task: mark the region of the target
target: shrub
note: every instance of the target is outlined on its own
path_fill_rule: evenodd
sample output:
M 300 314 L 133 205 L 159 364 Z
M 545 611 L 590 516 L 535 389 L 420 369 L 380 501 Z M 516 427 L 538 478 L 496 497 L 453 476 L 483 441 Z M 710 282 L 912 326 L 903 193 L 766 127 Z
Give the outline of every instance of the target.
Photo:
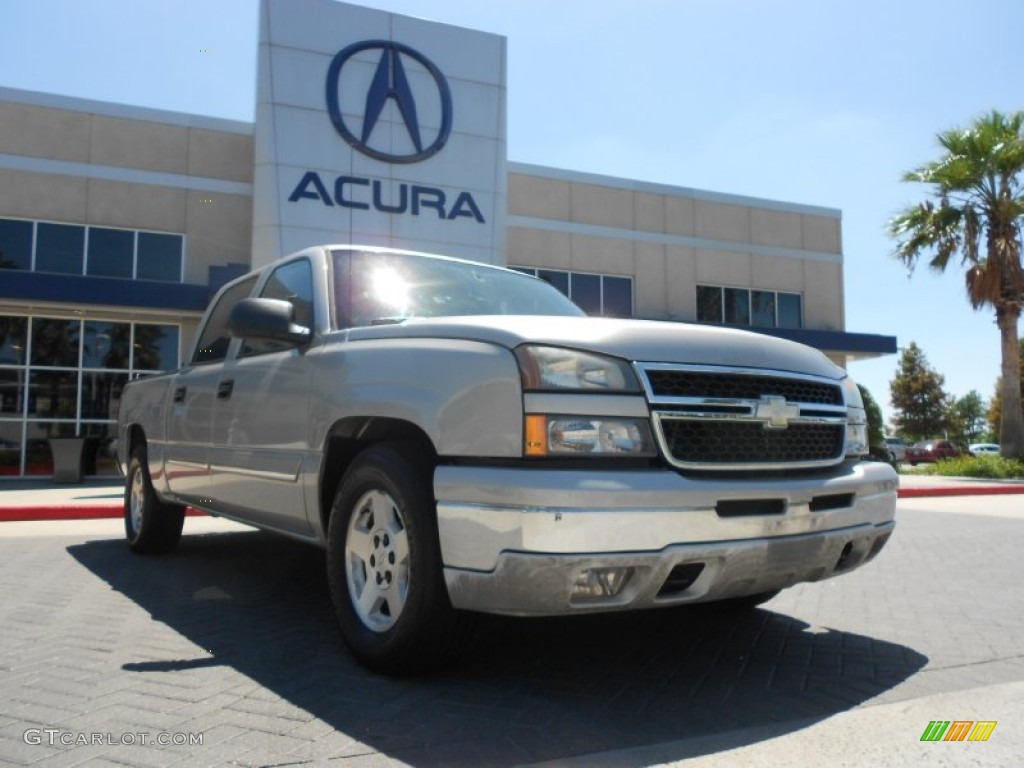
M 923 469 L 922 474 L 952 476 L 1001 479 L 1024 478 L 1024 461 L 999 457 L 981 456 L 983 457 L 964 456 L 955 458 L 944 459 Z

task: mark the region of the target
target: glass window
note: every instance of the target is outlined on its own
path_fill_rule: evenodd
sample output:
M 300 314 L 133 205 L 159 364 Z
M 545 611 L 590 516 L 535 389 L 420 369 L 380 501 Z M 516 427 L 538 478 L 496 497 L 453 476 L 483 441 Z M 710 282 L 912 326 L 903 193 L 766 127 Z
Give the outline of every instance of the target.
M 22 430 L 22 421 L 0 421 L 0 477 L 7 476 L 15 476 L 21 474 Z
M 135 324 L 134 329 L 133 354 L 133 366 L 134 370 L 165 371 L 176 370 L 179 366 L 179 326 L 151 324 Z
M 25 460 L 25 475 L 52 475 L 54 471 L 49 439 L 59 437 L 76 437 L 76 427 L 73 423 L 28 422 L 26 431 Z
M 109 373 L 83 372 L 81 395 L 81 419 L 95 419 L 116 420 L 121 393 L 128 379 L 127 374 Z
M 133 274 L 134 246 L 135 235 L 134 231 L 89 227 L 87 274 L 95 276 L 103 276 L 125 278 L 131 278 Z
M 98 368 L 127 369 L 129 365 L 130 333 L 131 327 L 129 323 L 115 323 L 99 321 L 86 321 L 84 325 L 83 368 Z
M 309 328 L 314 328 L 312 269 L 309 260 L 303 259 L 276 268 L 268 279 L 260 293 L 260 297 L 289 301 L 292 306 L 292 319 L 295 324 Z M 238 355 L 243 356 L 262 354 L 292 348 L 296 345 L 280 341 L 264 339 L 246 339 Z
M 10 269 L 31 270 L 32 239 L 32 222 L 28 221 L 5 219 L 0 219 L 0 269 Z
M 37 236 L 35 266 L 35 271 L 82 275 L 83 269 L 85 227 L 80 226 L 46 223 L 40 222 L 37 227 Z
M 44 318 L 34 318 L 32 322 L 32 348 L 31 361 L 32 365 L 54 367 L 77 367 L 79 363 L 79 338 L 80 322 L 76 320 L 68 320 Z
M 603 315 L 609 317 L 618 317 L 627 318 L 633 316 L 632 297 L 632 279 L 623 277 L 603 276 Z
M 143 232 L 138 232 L 137 279 L 161 281 L 181 282 L 183 237 L 178 235 Z
M 256 280 L 255 276 L 232 285 L 220 298 L 212 310 L 193 355 L 192 362 L 196 364 L 213 362 L 222 360 L 226 357 L 231 338 L 226 326 L 228 316 L 231 310 L 240 300 L 249 296 Z
M 53 419 L 75 419 L 77 415 L 78 385 L 78 371 L 32 371 L 30 374 L 28 396 L 28 416 Z
M 570 286 L 570 299 L 589 315 L 596 316 L 601 314 L 601 293 L 600 276 L 596 275 L 573 273 Z
M 750 293 L 747 289 L 725 288 L 724 293 L 725 324 L 750 325 Z
M 563 295 L 569 296 L 569 272 L 550 270 L 536 270 L 536 276 L 552 285 L 560 291 Z
M 775 327 L 776 322 L 775 317 L 775 293 L 770 291 L 759 291 L 755 290 L 751 292 L 751 307 L 752 325 L 756 327 Z
M 26 318 L 0 315 L 0 365 L 23 365 L 26 358 L 26 336 L 27 322 Z
M 23 368 L 14 369 L 6 368 L 0 368 L 0 417 L 20 416 L 23 411 L 26 373 Z
M 802 328 L 802 298 L 800 294 L 786 293 L 777 293 L 778 311 L 778 326 L 782 328 Z
M 723 318 L 722 295 L 722 288 L 715 286 L 697 285 L 697 320 L 700 322 L 721 323 Z

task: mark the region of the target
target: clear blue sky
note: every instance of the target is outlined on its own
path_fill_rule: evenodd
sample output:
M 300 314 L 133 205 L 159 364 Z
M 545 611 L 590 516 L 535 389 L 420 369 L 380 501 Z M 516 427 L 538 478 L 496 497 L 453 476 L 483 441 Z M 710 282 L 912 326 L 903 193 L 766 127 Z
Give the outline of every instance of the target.
M 935 132 L 965 124 L 987 109 L 1024 109 L 1024 3 L 1015 0 L 675 0 L 369 0 L 364 5 L 505 35 L 508 39 L 508 131 L 510 160 L 677 185 L 839 208 L 843 213 L 847 331 L 896 335 L 901 346 L 916 340 L 956 396 L 975 388 L 989 399 L 999 370 L 998 334 L 991 311 L 972 312 L 966 301 L 960 272 L 937 277 L 921 267 L 909 281 L 905 269 L 893 259 L 884 224 L 897 209 L 920 198 L 922 189 L 899 182 L 903 172 L 936 156 Z M 254 114 L 258 0 L 0 0 L 0 85 L 250 121 Z M 852 364 L 852 374 L 872 391 L 889 416 L 889 382 L 896 368 L 896 356 Z

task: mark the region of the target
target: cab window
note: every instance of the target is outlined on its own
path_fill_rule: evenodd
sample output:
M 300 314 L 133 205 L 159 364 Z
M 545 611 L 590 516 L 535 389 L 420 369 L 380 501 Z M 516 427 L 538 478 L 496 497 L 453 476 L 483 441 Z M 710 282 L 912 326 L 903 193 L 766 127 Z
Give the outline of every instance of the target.
M 312 268 L 308 259 L 301 259 L 281 266 L 273 271 L 259 294 L 259 298 L 268 298 L 288 301 L 292 306 L 292 320 L 296 325 L 314 329 L 314 313 Z M 240 357 L 262 354 L 294 348 L 294 344 L 282 341 L 259 339 L 245 339 L 239 352 Z
M 227 319 L 232 308 L 241 300 L 249 296 L 256 284 L 256 276 L 252 276 L 232 286 L 221 295 L 210 314 L 191 360 L 191 364 L 204 364 L 221 361 L 226 357 L 231 338 L 227 328 Z

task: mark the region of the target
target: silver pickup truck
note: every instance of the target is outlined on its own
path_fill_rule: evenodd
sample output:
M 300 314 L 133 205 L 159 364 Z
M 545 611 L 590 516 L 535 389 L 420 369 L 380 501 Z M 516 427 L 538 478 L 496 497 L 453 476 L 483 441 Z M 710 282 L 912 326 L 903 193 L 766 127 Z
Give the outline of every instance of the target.
M 331 595 L 344 639 L 358 660 L 376 670 L 403 675 L 449 662 L 469 639 L 477 612 L 531 616 L 626 610 L 723 600 L 740 607 L 757 605 L 786 587 L 847 572 L 875 557 L 893 532 L 897 479 L 889 465 L 861 460 L 867 452 L 866 419 L 858 389 L 846 373 L 817 351 L 788 341 L 731 329 L 675 323 L 588 317 L 549 284 L 517 272 L 449 258 L 374 248 L 324 245 L 297 253 L 225 285 L 207 310 L 191 354 L 181 370 L 131 382 L 123 393 L 119 415 L 119 452 L 126 478 L 125 523 L 128 544 L 137 552 L 165 552 L 178 544 L 186 505 L 325 547 Z

